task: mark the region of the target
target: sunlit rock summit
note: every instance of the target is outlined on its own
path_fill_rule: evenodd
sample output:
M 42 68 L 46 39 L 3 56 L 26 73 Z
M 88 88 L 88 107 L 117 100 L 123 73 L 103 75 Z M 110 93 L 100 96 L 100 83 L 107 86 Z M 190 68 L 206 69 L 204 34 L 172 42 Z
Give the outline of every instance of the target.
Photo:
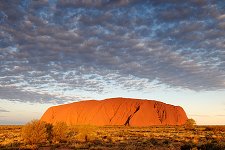
M 56 106 L 50 107 L 44 114 L 41 118 L 41 120 L 50 123 L 65 122 L 69 125 L 95 125 L 99 126 L 108 125 L 116 125 L 139 126 L 164 125 L 181 125 L 185 123 L 187 119 L 186 113 L 181 106 L 175 106 L 161 102 L 153 100 L 146 100 L 126 98 L 109 98 L 111 99 L 99 100 L 90 100 L 77 102 Z

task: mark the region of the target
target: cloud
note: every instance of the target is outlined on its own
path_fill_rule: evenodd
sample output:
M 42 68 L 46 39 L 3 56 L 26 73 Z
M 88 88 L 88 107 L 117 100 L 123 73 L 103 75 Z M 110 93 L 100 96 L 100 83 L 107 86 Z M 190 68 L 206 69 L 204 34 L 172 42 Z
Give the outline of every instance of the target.
M 72 100 L 67 97 L 65 97 L 61 98 L 60 95 L 55 95 L 44 92 L 31 91 L 27 90 L 20 89 L 13 87 L 0 87 L 0 99 L 6 99 L 12 101 L 28 102 L 35 103 L 65 103 L 67 101 Z M 7 112 L 6 110 L 0 109 L 1 112 Z M 75 97 L 72 99 L 75 100 Z
M 225 19 L 225 14 L 222 14 L 217 17 L 220 21 L 221 20 Z
M 212 117 L 209 115 L 202 115 L 192 114 L 194 115 L 190 115 L 188 116 L 195 117 Z
M 11 112 L 0 107 L 0 113 L 2 113 L 3 111 L 3 113 L 7 112 Z M 0 117 L 4 117 L 5 116 L 0 116 Z
M 125 90 L 147 91 L 155 86 L 154 82 L 162 86 L 166 85 L 171 88 L 178 88 L 189 89 L 197 91 L 208 90 L 225 90 L 225 67 L 224 38 L 225 34 L 224 25 L 224 3 L 217 1 L 211 2 L 207 2 L 199 0 L 187 1 L 179 1 L 175 0 L 169 1 L 160 0 L 154 1 L 138 1 L 132 0 L 110 1 L 98 0 L 100 1 L 72 1 L 68 0 L 62 1 L 43 1 L 20 1 L 16 2 L 4 1 L 0 1 L 0 59 L 1 63 L 0 68 L 0 83 L 4 91 L 9 90 L 20 94 L 16 97 L 2 92 L 0 94 L 1 98 L 12 99 L 19 99 L 19 101 L 30 101 L 34 102 L 44 98 L 46 102 L 55 98 L 60 104 L 66 100 L 71 100 L 72 96 L 68 92 L 80 91 L 100 94 L 110 92 L 110 88 L 117 86 Z M 33 93 L 34 98 L 29 99 Z
M 59 0 L 57 4 L 59 8 L 60 7 L 67 7 L 65 8 L 70 7 L 74 8 L 83 7 L 93 7 L 102 8 L 102 9 L 106 7 L 108 8 L 109 6 L 109 8 L 114 7 L 119 7 L 126 6 L 133 3 L 137 3 L 139 1 L 135 0 L 115 0 L 117 1 L 109 0 L 87 0 L 83 1 L 77 0 Z

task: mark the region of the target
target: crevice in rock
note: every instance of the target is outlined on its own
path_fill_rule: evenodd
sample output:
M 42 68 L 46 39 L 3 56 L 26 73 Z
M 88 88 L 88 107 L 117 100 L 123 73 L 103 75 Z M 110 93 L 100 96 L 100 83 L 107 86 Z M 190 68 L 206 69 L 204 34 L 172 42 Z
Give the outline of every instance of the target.
M 176 114 L 175 121 L 176 119 L 176 124 L 178 124 L 178 122 L 179 118 L 178 120 L 179 116 L 178 110 L 174 105 L 175 112 L 176 110 Z
M 156 102 L 154 105 L 154 110 L 155 108 L 158 115 L 158 118 L 161 123 L 162 124 L 165 119 L 166 121 L 167 115 L 167 113 L 165 107 L 161 104 Z
M 161 114 L 159 112 L 159 119 L 161 123 L 166 119 L 166 111 L 164 109 Z
M 116 115 L 119 109 L 123 103 L 120 103 L 118 107 L 114 110 L 114 114 L 113 115 L 110 119 L 109 122 L 111 123 L 112 120 Z
M 129 115 L 125 123 L 123 124 L 126 126 L 130 126 L 130 121 L 135 114 L 136 113 L 140 110 L 140 105 L 138 105 L 135 110 L 131 115 Z

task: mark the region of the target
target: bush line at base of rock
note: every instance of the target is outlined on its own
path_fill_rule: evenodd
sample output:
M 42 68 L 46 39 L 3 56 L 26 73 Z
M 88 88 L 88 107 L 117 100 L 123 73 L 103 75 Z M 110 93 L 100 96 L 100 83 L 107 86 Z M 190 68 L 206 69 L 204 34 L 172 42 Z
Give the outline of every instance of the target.
M 22 128 L 22 138 L 26 144 L 35 145 L 52 144 L 65 143 L 73 141 L 81 141 L 86 142 L 96 140 L 98 140 L 97 135 L 98 134 L 92 131 L 95 131 L 95 126 L 86 125 L 78 126 L 74 126 L 76 127 L 70 126 L 70 127 L 64 122 L 56 122 L 54 125 L 43 121 L 37 120 L 33 120 L 28 123 Z
M 48 142 L 51 143 L 59 143 L 65 141 L 66 141 L 68 130 L 68 126 L 63 122 L 58 122 L 53 125 L 52 124 L 37 120 L 32 120 L 32 121 L 28 123 L 23 127 L 22 132 L 22 137 L 25 143 L 30 144 L 40 144 Z
M 61 143 L 66 142 L 69 140 L 68 139 L 73 141 L 77 139 L 83 141 L 93 140 L 93 137 L 96 137 L 95 133 L 90 131 L 93 130 L 94 126 L 77 126 L 76 129 L 70 130 L 69 129 L 69 128 L 65 122 L 57 122 L 53 125 L 49 123 L 47 123 L 43 121 L 37 120 L 33 120 L 28 123 L 23 127 L 22 132 L 22 137 L 25 143 L 30 144 L 40 144 L 48 142 L 51 144 L 52 143 Z M 194 119 L 188 119 L 184 125 L 185 130 L 194 130 L 196 125 L 196 123 Z

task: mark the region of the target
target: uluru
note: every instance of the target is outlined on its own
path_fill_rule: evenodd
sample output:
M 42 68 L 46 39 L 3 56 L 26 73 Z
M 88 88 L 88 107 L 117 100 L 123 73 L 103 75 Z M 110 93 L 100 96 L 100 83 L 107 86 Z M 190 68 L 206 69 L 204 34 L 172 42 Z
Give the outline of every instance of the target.
M 48 108 L 41 118 L 41 121 L 44 121 L 48 123 L 64 122 L 70 125 L 95 125 L 97 126 L 112 125 L 141 126 L 162 125 L 183 125 L 188 119 L 185 112 L 181 106 L 175 106 L 161 102 L 153 100 L 148 100 L 125 98 L 109 98 L 111 99 L 99 100 L 93 100 L 81 101 L 63 105 L 55 106 Z

